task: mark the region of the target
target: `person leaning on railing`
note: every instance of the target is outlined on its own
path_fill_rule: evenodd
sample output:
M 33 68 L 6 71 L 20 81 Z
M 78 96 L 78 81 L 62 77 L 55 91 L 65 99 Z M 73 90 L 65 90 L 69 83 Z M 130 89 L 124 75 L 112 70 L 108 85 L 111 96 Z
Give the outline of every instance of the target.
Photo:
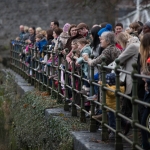
M 102 63 L 102 59 L 104 56 L 106 60 L 105 61 L 106 65 L 108 65 L 114 61 L 121 53 L 121 51 L 120 50 L 116 48 L 115 43 L 116 43 L 115 40 L 115 34 L 112 32 L 103 32 L 101 35 L 100 39 L 101 47 L 104 48 L 104 49 L 101 54 L 101 55 L 97 57 L 98 58 L 92 60 L 90 59 L 89 58 L 89 57 L 85 55 L 84 58 L 84 60 L 86 60 L 90 66 L 97 66 L 95 65 L 100 64 Z M 109 71 L 107 70 L 107 72 L 111 72 Z
M 89 42 L 84 38 L 82 38 L 77 41 L 78 48 L 80 52 L 80 56 L 81 57 L 77 58 L 76 63 L 76 65 L 81 65 L 81 68 L 83 73 L 83 77 L 87 79 L 88 75 L 88 68 L 89 70 L 87 62 L 85 62 L 83 58 L 84 56 L 85 55 L 90 56 L 91 54 L 92 49 L 91 48 L 89 45 Z M 85 90 L 86 95 L 88 93 L 89 95 L 90 86 L 88 82 L 86 81 L 85 80 L 82 88 L 84 92 Z
M 92 28 L 91 31 L 92 42 L 90 46 L 91 46 L 92 50 L 92 54 L 94 58 L 94 59 L 98 57 L 100 53 L 100 42 L 98 34 L 97 34 L 98 32 L 101 28 L 98 26 L 96 26 Z M 91 96 L 86 99 L 88 100 L 97 100 L 98 98 L 99 87 L 95 85 L 94 86 L 94 95 Z M 94 68 L 94 78 L 95 82 L 98 82 L 99 78 L 98 68 L 96 65 Z
M 76 29 L 77 26 L 74 24 L 72 24 L 69 29 L 68 32 L 68 33 L 70 37 L 67 41 L 66 45 L 65 45 L 64 49 L 68 48 L 69 52 L 71 51 L 71 43 L 73 40 L 83 38 L 83 36 L 79 34 L 77 30 Z
M 26 46 L 24 50 L 23 48 L 23 51 L 19 54 L 20 58 L 20 62 L 21 61 L 25 58 L 25 51 L 29 51 L 29 46 L 30 48 L 34 45 L 35 39 L 35 27 L 30 27 L 29 30 L 29 34 L 28 39 L 25 40 Z M 20 38 L 20 40 L 21 40 L 21 39 Z
M 69 37 L 68 31 L 70 27 L 70 25 L 71 24 L 67 23 L 63 26 L 63 31 L 58 38 L 58 39 L 55 46 L 54 51 L 56 47 L 56 49 L 59 49 L 62 51 L 63 50 L 66 52 L 64 49 L 65 45 L 66 45 L 67 41 L 68 40 L 70 36 Z M 61 62 L 60 67 L 63 69 L 65 69 L 65 58 L 64 60 L 65 56 L 62 52 L 61 57 Z M 64 90 L 64 81 L 65 83 L 64 79 L 65 81 L 64 74 L 64 73 L 61 69 L 61 84 L 62 82 L 61 87 L 63 92 Z
M 140 51 L 139 67 L 140 65 L 141 67 L 139 69 L 141 74 L 148 75 L 149 77 L 150 73 L 150 33 L 146 33 L 141 40 Z M 143 94 L 140 96 L 144 98 L 142 99 L 141 100 L 145 102 L 150 103 L 150 79 L 144 79 L 145 83 L 145 93 L 145 95 L 143 91 L 144 87 L 144 85 L 143 87 L 140 83 L 140 86 L 143 88 L 138 89 L 140 93 L 141 94 Z M 142 105 L 139 105 L 139 109 L 141 117 L 140 119 L 140 123 L 144 126 L 146 126 L 147 119 L 150 113 L 150 108 L 146 106 Z M 146 131 L 141 129 L 142 137 L 142 145 L 145 150 L 150 149 L 150 144 L 149 142 L 150 136 L 149 132 Z M 142 89 L 142 93 L 141 91 Z
M 86 55 L 82 56 L 84 57 L 84 60 L 86 60 L 88 64 L 88 65 L 93 66 L 97 66 L 97 64 L 101 64 L 102 62 L 102 58 L 104 57 L 106 58 L 105 63 L 106 61 L 106 65 L 108 65 L 114 61 L 121 53 L 121 52 L 115 45 L 116 41 L 115 40 L 115 35 L 114 33 L 109 31 L 110 32 L 104 32 L 101 34 L 99 35 L 101 36 L 100 39 L 101 47 L 104 48 L 104 49 L 101 54 L 102 55 L 100 55 L 96 58 L 92 60 Z M 107 73 L 111 72 L 109 71 L 111 70 L 107 70 Z M 99 81 L 101 77 L 99 75 Z M 100 70 L 99 73 L 100 75 Z M 101 94 L 101 91 L 100 92 Z M 101 97 L 100 98 L 101 100 Z
M 122 32 L 118 34 L 116 38 L 117 41 L 121 46 L 124 49 L 120 56 L 118 57 L 118 61 L 119 60 L 123 70 L 130 72 L 132 72 L 133 71 L 132 64 L 137 63 L 137 62 L 139 51 L 140 42 L 138 38 L 136 37 L 134 37 L 125 32 Z M 127 117 L 131 118 L 132 114 L 132 106 L 131 102 L 128 98 L 124 97 L 123 96 L 122 102 L 121 113 Z M 125 74 L 124 79 L 124 81 L 122 81 L 125 86 L 125 94 L 129 95 L 127 96 L 132 96 L 132 78 L 130 74 Z M 125 131 L 124 132 L 125 136 L 128 133 L 131 125 L 130 126 L 130 122 L 126 121 L 127 120 L 122 119 L 122 124 L 123 126 Z
M 43 59 L 42 55 L 43 47 L 43 46 L 47 45 L 47 39 L 46 41 L 45 36 L 44 38 L 42 34 L 37 34 L 36 37 L 36 44 L 35 44 L 38 50 L 39 61 L 42 61 Z M 34 70 L 40 70 L 41 72 L 40 68 L 41 70 L 41 64 L 39 63 L 38 67 Z

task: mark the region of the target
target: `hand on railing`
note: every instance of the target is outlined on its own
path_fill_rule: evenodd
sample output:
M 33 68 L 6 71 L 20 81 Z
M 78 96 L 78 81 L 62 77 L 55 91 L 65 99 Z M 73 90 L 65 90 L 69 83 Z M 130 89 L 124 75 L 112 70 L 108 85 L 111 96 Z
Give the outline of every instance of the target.
M 89 57 L 90 56 L 86 53 L 85 53 L 82 55 L 84 60 L 87 61 L 88 61 Z
M 66 54 L 65 48 L 64 51 L 63 49 L 61 53 L 64 55 Z

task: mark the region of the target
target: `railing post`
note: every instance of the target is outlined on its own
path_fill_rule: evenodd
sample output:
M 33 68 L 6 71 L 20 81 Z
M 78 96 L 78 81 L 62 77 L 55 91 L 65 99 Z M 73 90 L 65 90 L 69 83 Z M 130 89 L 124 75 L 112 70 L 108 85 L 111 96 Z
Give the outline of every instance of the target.
M 61 48 L 59 48 L 58 51 L 58 89 L 57 98 L 57 102 L 60 103 L 62 99 L 60 95 L 58 94 L 61 94 L 61 65 L 60 67 L 61 63 Z M 63 71 L 63 73 L 64 73 L 64 72 Z
M 66 49 L 65 62 L 65 86 L 64 84 L 65 90 L 65 96 L 64 101 L 65 105 L 64 103 L 64 109 L 65 111 L 69 111 L 69 106 L 67 101 L 66 101 L 68 98 L 68 90 L 67 85 L 69 85 L 68 82 L 69 75 L 68 74 L 66 71 L 68 70 L 68 63 L 66 59 L 66 57 L 69 51 L 67 50 L 69 49 Z
M 95 115 L 95 105 L 94 101 L 91 101 L 91 109 L 90 124 L 90 132 L 96 132 L 97 131 L 96 124 L 96 120 L 91 117 L 94 115 Z M 92 65 L 90 68 L 91 72 L 90 70 L 91 74 L 90 87 L 91 87 L 90 90 L 91 88 L 90 94 L 93 95 L 94 95 L 94 85 L 91 83 L 94 82 L 94 68 Z M 93 59 L 94 57 L 92 54 L 91 58 Z
M 35 47 L 34 52 L 34 57 L 35 69 L 38 67 L 38 63 L 37 60 L 38 62 L 37 58 L 38 60 L 37 53 L 37 49 Z M 38 81 L 37 83 L 38 75 L 39 75 L 37 70 L 35 71 L 33 72 L 35 72 L 35 76 L 34 85 L 35 88 L 38 87 Z
M 85 109 L 85 106 L 84 101 L 85 103 L 84 98 L 82 94 L 80 94 L 81 104 L 80 117 L 80 122 L 85 123 L 86 123 L 85 111 L 84 113 L 83 109 Z
M 81 110 L 84 109 L 85 109 L 85 99 L 83 95 L 83 94 L 80 93 L 81 105 L 80 118 L 81 123 L 82 122 L 86 122 L 85 112 Z M 82 78 L 83 76 L 83 72 L 81 69 L 80 83 L 82 84 L 80 86 L 82 90 L 83 82 Z
M 75 104 L 74 106 L 75 102 L 75 90 L 74 92 L 75 86 L 75 75 L 74 77 L 75 71 L 75 60 L 73 57 L 72 67 L 72 78 L 73 82 L 72 85 L 73 83 L 72 88 L 72 103 L 71 112 L 71 116 L 77 116 L 77 110 Z M 75 51 L 73 51 L 73 56 L 75 55 Z
M 132 150 L 136 150 L 136 149 L 135 145 L 138 144 L 139 144 L 138 129 L 139 128 L 135 126 L 135 123 L 139 122 L 138 121 L 138 104 L 133 101 L 138 98 L 137 93 L 137 77 L 136 77 L 133 75 L 137 73 L 137 64 L 134 64 L 132 65 L 133 69 L 132 74 L 131 74 L 133 82 L 132 93 L 132 106 L 133 112 L 132 110 L 133 114 L 133 120 L 132 124 L 133 130 L 133 141 Z
M 45 73 L 44 68 L 45 64 L 43 62 L 42 64 L 42 68 L 41 66 L 42 72 L 42 90 L 45 91 L 46 91 L 47 81 L 47 75 Z M 43 54 L 45 58 L 45 54 L 47 58 L 47 51 L 44 51 L 43 49 Z
M 106 65 L 104 56 L 102 59 L 101 69 L 102 75 L 102 89 L 101 87 L 102 91 L 102 130 L 101 134 L 102 136 L 101 137 L 103 141 L 106 140 L 108 140 L 108 131 L 107 127 L 104 126 L 104 124 L 108 122 L 107 119 L 107 115 L 106 108 L 103 107 L 106 105 L 106 89 L 105 91 L 104 87 L 106 84 L 106 78 L 105 80 L 106 73 L 106 69 L 103 67 Z
M 47 85 L 46 90 L 49 95 L 50 93 L 50 88 L 49 90 L 50 84 L 50 78 L 49 80 L 50 73 L 50 66 L 46 64 L 47 66 L 46 65 L 47 69 L 46 71 L 47 73 Z M 47 47 L 47 61 L 49 59 L 50 55 L 50 53 L 48 51 L 49 47 Z
M 29 65 L 30 66 L 26 66 L 27 70 L 27 74 L 28 72 L 27 76 L 28 74 L 28 83 L 31 83 L 30 71 L 31 63 L 31 61 Z M 31 50 L 33 49 L 29 48 L 29 52 L 28 57 L 31 56 Z
M 118 115 L 118 112 L 119 114 L 121 110 L 119 109 L 121 108 L 120 105 L 120 95 L 116 93 L 120 91 L 120 72 L 116 70 L 120 68 L 120 61 L 118 60 L 115 61 L 116 63 L 115 71 L 116 75 L 116 89 L 115 93 L 116 99 L 116 127 L 115 142 L 115 150 L 123 150 L 123 147 L 122 138 L 117 134 L 121 132 L 121 119 Z
M 52 75 L 54 75 L 55 71 L 54 65 L 55 67 L 55 63 L 54 56 L 55 58 L 55 53 L 52 49 Z M 53 78 L 52 79 L 52 83 L 51 96 L 52 99 L 55 98 L 55 93 L 54 91 L 55 87 L 55 83 L 54 85 L 55 82 Z M 59 66 L 58 65 L 58 67 L 59 67 Z
M 31 48 L 31 62 L 30 71 L 31 81 L 31 85 L 34 85 L 33 73 L 34 75 L 33 69 L 35 65 L 34 64 L 34 60 L 32 58 L 34 55 L 34 50 L 35 49 Z
M 80 117 L 80 122 L 85 123 L 86 123 L 85 111 L 84 113 L 83 109 L 85 109 L 85 97 L 82 95 L 84 94 L 80 94 L 81 104 Z M 81 75 L 80 79 L 81 83 L 80 81 L 81 85 L 81 89 L 82 89 L 83 83 L 82 76 L 83 78 L 83 73 L 81 70 Z

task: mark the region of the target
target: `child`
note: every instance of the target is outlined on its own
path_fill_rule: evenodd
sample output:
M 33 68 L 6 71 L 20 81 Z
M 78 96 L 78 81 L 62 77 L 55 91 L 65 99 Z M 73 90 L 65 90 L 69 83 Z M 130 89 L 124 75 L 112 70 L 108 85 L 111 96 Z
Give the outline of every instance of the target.
M 68 55 L 66 57 L 67 62 L 70 64 L 71 67 L 72 63 L 73 51 L 76 51 L 74 59 L 75 58 L 76 60 L 79 56 L 79 52 L 80 53 L 78 49 L 77 40 L 73 40 L 71 44 L 71 48 L 72 48 Z
M 38 53 L 41 54 L 43 50 L 43 46 L 47 45 L 47 41 L 43 35 L 41 34 L 37 34 L 36 37 L 36 46 L 38 49 L 39 50 Z
M 69 65 L 70 65 L 69 68 L 70 72 L 72 69 L 72 64 L 73 60 L 72 60 L 74 56 L 74 60 L 75 59 L 77 59 L 78 58 L 80 54 L 77 43 L 77 40 L 76 39 L 72 41 L 71 46 L 72 48 L 68 55 L 67 54 L 66 59 Z M 75 84 L 76 85 L 76 89 L 78 89 L 79 83 L 77 78 Z M 72 82 L 73 81 L 71 76 L 71 85 L 73 85 Z M 73 53 L 73 51 L 75 51 L 75 56 Z M 77 68 L 74 70 L 77 71 Z
M 57 54 L 58 52 L 58 46 L 59 38 L 60 34 L 64 31 L 60 28 L 55 28 L 53 31 L 53 35 L 54 39 L 52 41 L 52 46 L 54 46 L 54 50 Z M 50 48 L 50 50 L 51 50 L 51 49 Z
M 82 39 L 79 39 L 77 43 L 79 51 L 80 51 L 80 56 L 81 57 L 77 58 L 76 65 L 82 65 L 81 70 L 82 68 L 83 73 L 83 77 L 87 79 L 88 77 L 88 65 L 86 61 L 84 61 L 83 55 L 87 55 L 90 56 L 92 51 L 91 46 L 90 48 L 88 41 L 84 38 L 80 38 Z M 89 87 L 90 87 L 89 83 L 86 81 L 84 81 L 83 90 L 87 93 L 89 93 L 90 89 Z
M 43 50 L 43 48 L 46 44 L 47 46 L 47 41 L 43 36 L 42 34 L 37 34 L 36 37 L 36 44 L 35 44 L 38 51 L 39 62 L 40 61 L 44 60 L 43 59 L 41 55 Z M 40 70 L 41 69 L 41 65 L 39 64 L 37 68 L 34 70 Z M 34 53 L 34 55 L 35 55 L 35 54 Z
M 106 105 L 112 109 L 116 110 L 116 100 L 115 93 L 109 90 L 106 90 Z M 108 89 L 116 90 L 115 81 L 115 73 L 108 73 L 110 74 L 106 74 L 106 87 L 110 88 Z M 116 124 L 115 115 L 113 112 L 109 111 L 108 112 L 108 118 L 109 126 L 113 128 L 114 129 L 116 128 Z M 114 139 L 115 137 L 115 133 L 111 131 L 109 135 L 109 139 Z M 120 90 L 123 94 L 125 90 L 124 86 L 120 86 Z M 97 83 L 102 84 L 102 82 L 100 81 Z

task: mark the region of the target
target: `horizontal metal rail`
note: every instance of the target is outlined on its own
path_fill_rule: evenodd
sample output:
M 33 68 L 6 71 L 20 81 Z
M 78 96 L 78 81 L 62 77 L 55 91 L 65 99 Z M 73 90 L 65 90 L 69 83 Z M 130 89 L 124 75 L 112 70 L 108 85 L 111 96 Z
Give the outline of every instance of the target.
M 80 111 L 80 120 L 85 120 L 85 113 L 92 117 L 90 117 L 90 127 L 91 125 L 90 132 L 96 131 L 96 121 L 102 124 L 102 139 L 106 140 L 105 135 L 109 129 L 115 133 L 119 138 L 116 138 L 116 143 L 121 141 L 117 140 L 120 138 L 123 139 L 133 146 L 134 146 L 133 150 L 134 149 L 142 150 L 142 147 L 138 145 L 138 140 L 134 137 L 132 140 L 128 139 L 126 136 L 121 133 L 121 123 L 120 118 L 130 122 L 133 126 L 132 125 L 133 130 L 132 132 L 134 136 L 136 136 L 138 131 L 137 128 L 145 131 L 149 132 L 148 128 L 140 124 L 137 117 L 138 111 L 137 106 L 138 104 L 143 105 L 146 107 L 150 107 L 150 104 L 142 101 L 137 98 L 137 78 L 141 78 L 150 79 L 150 76 L 143 75 L 137 74 L 136 67 L 137 66 L 133 65 L 133 72 L 126 71 L 121 69 L 120 66 L 119 61 L 116 60 L 116 66 L 115 68 L 107 66 L 106 65 L 104 60 L 102 60 L 102 63 L 97 65 L 101 72 L 101 80 L 102 78 L 101 84 L 97 83 L 94 79 L 94 67 L 90 67 L 91 76 L 90 79 L 84 78 L 82 71 L 80 75 L 75 71 L 75 61 L 76 60 L 72 59 L 72 69 L 70 72 L 68 68 L 69 65 L 66 59 L 66 53 L 65 58 L 65 68 L 60 67 L 61 63 L 61 57 L 60 55 L 61 51 L 57 53 L 53 51 L 49 51 L 48 49 L 43 51 L 44 54 L 47 54 L 47 57 L 52 56 L 52 61 L 50 65 L 44 64 L 40 61 L 39 57 L 37 57 L 37 50 L 33 48 L 30 48 L 30 53 L 31 57 L 35 57 L 27 67 L 25 63 L 26 55 L 23 59 L 21 63 L 20 58 L 20 53 L 22 53 L 22 48 L 26 48 L 26 44 L 21 42 L 13 41 L 11 48 L 11 57 L 10 55 L 11 62 L 11 68 L 19 74 L 29 82 L 40 90 L 43 89 L 50 93 L 52 97 L 55 97 L 59 102 L 62 98 L 64 101 L 64 110 L 69 111 L 68 102 L 72 102 L 71 111 L 72 116 L 77 116 L 77 107 Z M 81 87 L 79 88 L 76 87 L 75 82 L 77 79 L 82 86 L 84 82 L 88 82 L 90 84 L 91 92 L 93 95 L 94 85 L 102 89 L 102 98 L 99 103 L 99 101 L 92 100 L 90 105 L 91 109 L 91 113 L 85 109 L 84 103 L 88 101 L 88 96 L 80 91 Z M 119 75 L 121 72 L 132 76 L 132 83 L 134 88 L 132 96 L 127 95 L 121 92 L 119 86 Z M 133 109 L 133 115 L 132 119 L 129 118 L 121 113 L 120 106 L 121 108 L 120 101 L 120 96 L 128 99 L 131 101 Z M 114 90 L 110 89 L 106 84 L 105 76 L 106 74 L 106 70 L 113 70 L 116 74 L 116 89 Z M 116 110 L 113 109 L 107 106 L 106 95 L 108 91 L 113 92 L 116 98 Z M 107 122 L 107 111 L 113 112 L 116 116 L 116 120 L 117 128 L 113 129 Z M 102 121 L 98 120 L 95 116 L 95 106 L 101 106 L 103 115 Z M 47 69 L 47 73 L 39 72 L 35 69 L 39 65 L 46 65 Z M 79 94 L 81 104 L 76 104 L 76 95 L 74 94 Z M 61 73 L 62 71 L 65 77 L 65 83 L 61 79 Z M 69 89 L 72 93 L 72 101 L 70 99 L 68 93 Z M 55 59 L 56 54 L 58 57 L 58 65 L 55 64 Z M 62 95 L 61 86 L 65 86 L 64 87 L 65 94 Z M 71 84 L 69 84 L 68 80 L 71 80 Z M 29 73 L 32 72 L 32 74 Z M 124 143 L 119 143 L 122 144 Z

